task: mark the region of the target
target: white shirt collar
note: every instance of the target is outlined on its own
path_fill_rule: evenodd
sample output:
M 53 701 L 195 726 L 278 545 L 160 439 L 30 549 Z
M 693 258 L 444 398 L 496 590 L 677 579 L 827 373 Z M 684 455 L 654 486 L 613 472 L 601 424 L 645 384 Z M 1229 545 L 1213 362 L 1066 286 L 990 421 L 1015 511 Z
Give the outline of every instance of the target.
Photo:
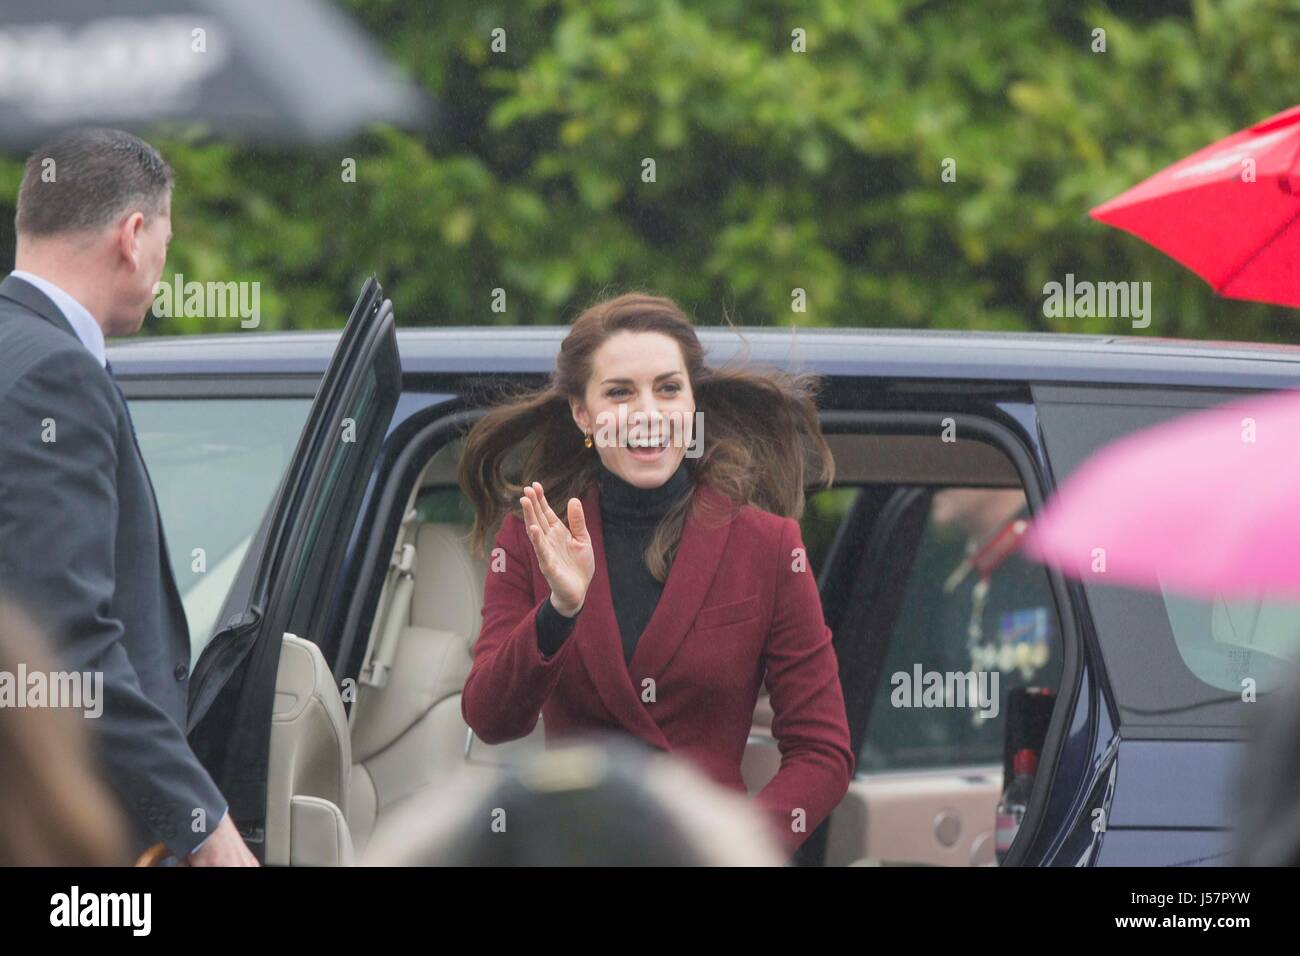
M 100 325 L 86 308 L 70 294 L 52 282 L 31 273 L 15 269 L 10 274 L 33 285 L 45 294 L 61 311 L 82 343 L 103 366 L 107 364 L 104 335 Z

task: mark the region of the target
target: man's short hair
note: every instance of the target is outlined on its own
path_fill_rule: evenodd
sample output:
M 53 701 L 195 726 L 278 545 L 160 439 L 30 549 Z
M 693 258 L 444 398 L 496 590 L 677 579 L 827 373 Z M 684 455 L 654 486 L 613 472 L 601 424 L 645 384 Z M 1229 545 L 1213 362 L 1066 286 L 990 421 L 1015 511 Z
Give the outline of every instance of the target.
M 45 237 L 103 228 L 123 215 L 139 209 L 147 220 L 163 211 L 174 181 L 174 172 L 155 147 L 135 136 L 118 130 L 102 128 L 78 128 L 61 133 L 33 152 L 26 162 L 17 200 L 16 229 L 19 236 Z

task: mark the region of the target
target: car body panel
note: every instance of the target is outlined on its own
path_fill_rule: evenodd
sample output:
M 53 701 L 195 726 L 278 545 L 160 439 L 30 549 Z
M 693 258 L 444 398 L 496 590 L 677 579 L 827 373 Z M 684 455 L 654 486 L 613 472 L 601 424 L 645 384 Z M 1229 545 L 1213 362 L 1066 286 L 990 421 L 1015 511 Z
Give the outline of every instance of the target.
M 793 332 L 776 329 L 744 330 L 752 360 L 846 377 L 1047 382 L 1089 382 L 1137 385 L 1186 385 L 1210 387 L 1273 388 L 1300 386 L 1300 346 L 1263 346 L 1250 343 L 1204 343 L 1125 336 L 926 330 L 812 329 Z M 246 332 L 204 336 L 141 338 L 115 341 L 108 354 L 120 377 L 192 375 L 322 375 L 338 341 L 338 332 Z M 500 327 L 399 328 L 398 344 L 406 377 L 467 374 L 549 374 L 568 326 Z M 745 354 L 741 336 L 726 328 L 702 326 L 696 329 L 712 363 Z
M 820 400 L 825 410 L 900 410 L 974 416 L 1004 428 L 1025 455 L 1040 494 L 1047 495 L 1056 485 L 1033 395 L 1033 387 L 1045 384 L 1097 384 L 1128 388 L 1185 387 L 1228 390 L 1300 387 L 1300 347 L 1160 340 L 1125 336 L 838 329 L 744 330 L 745 344 L 732 329 L 699 327 L 711 364 L 736 357 L 829 376 Z M 1225 784 L 1241 756 L 1239 743 L 1204 739 L 1143 740 L 1122 738 L 1096 633 L 1081 586 L 1065 582 L 1068 599 L 1061 607 L 1077 635 L 1079 658 L 1072 686 L 1059 688 L 1063 704 L 1054 773 L 1036 787 L 1031 823 L 1009 862 L 1036 865 L 1214 864 L 1226 862 L 1233 799 Z M 363 561 L 362 530 L 378 510 L 378 477 L 400 454 L 414 432 L 466 406 L 466 395 L 488 381 L 540 383 L 549 374 L 567 327 L 473 327 L 397 330 L 404 383 L 346 547 L 345 565 L 325 603 L 338 622 Z M 296 332 L 133 340 L 114 344 L 108 352 L 130 398 L 182 393 L 197 397 L 238 387 L 251 394 L 310 394 L 318 386 L 340 337 L 337 332 Z

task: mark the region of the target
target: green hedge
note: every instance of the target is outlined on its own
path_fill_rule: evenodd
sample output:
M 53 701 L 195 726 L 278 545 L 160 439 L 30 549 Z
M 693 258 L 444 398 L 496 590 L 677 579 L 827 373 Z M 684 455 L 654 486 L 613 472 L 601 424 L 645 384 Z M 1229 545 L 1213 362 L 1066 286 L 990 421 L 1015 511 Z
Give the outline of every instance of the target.
M 1295 63 L 1300 59 L 1300 11 L 1278 0 L 1091 5 L 1057 0 L 876 0 L 781 3 L 770 0 L 607 0 L 416 4 L 400 0 L 350 0 L 350 8 L 401 65 L 443 103 L 445 124 L 427 137 L 380 129 L 336 148 L 276 152 L 223 143 L 159 141 L 179 173 L 170 269 L 194 280 L 260 280 L 263 328 L 337 327 L 371 269 L 393 290 L 400 324 L 562 323 L 600 295 L 640 287 L 676 297 L 704 323 L 789 324 L 1134 332 L 1126 319 L 1045 319 L 1042 285 L 1065 278 L 1153 283 L 1151 335 L 1286 341 L 1295 321 L 1289 310 L 1217 299 L 1201 281 L 1139 241 L 1086 219 L 1086 209 L 1219 137 L 1293 104 Z M 12 201 L 21 167 L 11 156 L 0 161 L 0 253 L 12 251 Z M 238 320 L 176 318 L 150 321 L 159 332 L 231 331 Z M 791 311 L 794 288 L 807 290 L 807 312 Z M 806 31 L 806 53 L 791 50 L 794 30 Z M 357 182 L 342 181 L 346 158 L 357 162 Z M 941 179 L 944 159 L 956 160 L 956 181 Z M 646 157 L 656 162 L 656 182 L 641 179 Z M 497 287 L 506 292 L 506 312 L 491 310 Z M 1093 52 L 1095 29 L 1105 29 L 1106 52 Z M 496 28 L 505 30 L 505 52 L 490 47 Z

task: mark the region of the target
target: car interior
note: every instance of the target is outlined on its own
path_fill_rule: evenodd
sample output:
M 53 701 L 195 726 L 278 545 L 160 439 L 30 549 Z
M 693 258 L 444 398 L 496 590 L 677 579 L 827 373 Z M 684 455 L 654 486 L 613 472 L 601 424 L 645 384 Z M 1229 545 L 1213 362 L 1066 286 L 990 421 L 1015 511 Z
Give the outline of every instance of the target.
M 894 626 L 909 613 L 908 602 L 933 603 L 944 582 L 917 556 L 932 538 L 942 544 L 933 509 L 936 492 L 951 488 L 1023 491 L 1021 479 L 1008 456 L 983 441 L 944 442 L 914 434 L 828 433 L 836 464 L 835 487 L 809 493 L 804 535 L 835 641 L 858 761 L 857 776 L 825 827 L 802 848 L 823 866 L 895 864 L 958 866 L 994 865 L 995 813 L 1004 783 L 1002 731 L 997 721 L 974 731 L 956 727 L 971 718 L 966 710 L 927 714 L 880 707 L 890 693 L 890 673 L 918 656 L 906 646 L 910 632 Z M 455 479 L 459 439 L 434 452 L 409 490 L 368 640 L 365 661 L 349 710 L 321 652 L 312 642 L 287 634 L 279 667 L 272 731 L 265 856 L 267 864 L 334 865 L 353 863 L 378 825 L 404 801 L 463 774 L 501 774 L 523 755 L 543 748 L 543 723 L 525 738 L 492 747 L 477 740 L 460 715 L 460 693 L 472 663 L 487 567 L 468 550 L 469 515 Z M 756 793 L 778 770 L 781 756 L 771 730 L 772 713 L 765 687 L 757 704 L 742 769 L 750 793 Z M 967 652 L 964 628 L 947 635 L 934 638 L 955 643 L 957 659 Z

